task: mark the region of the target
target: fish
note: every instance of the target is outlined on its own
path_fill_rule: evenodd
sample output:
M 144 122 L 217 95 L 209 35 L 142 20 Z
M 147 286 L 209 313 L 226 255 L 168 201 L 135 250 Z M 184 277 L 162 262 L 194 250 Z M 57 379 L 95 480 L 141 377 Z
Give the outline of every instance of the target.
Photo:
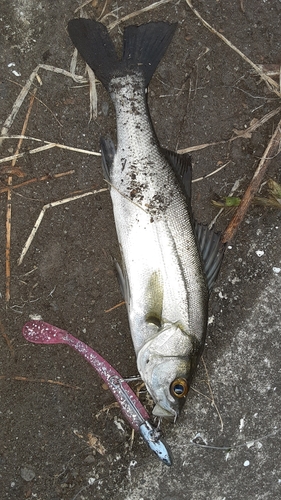
M 147 87 L 175 32 L 177 25 L 160 21 L 124 28 L 122 58 L 118 58 L 114 45 L 105 26 L 93 20 L 80 18 L 71 20 L 67 25 L 70 38 L 80 54 L 107 90 L 115 106 L 117 129 L 117 149 L 109 136 L 101 139 L 102 164 L 105 179 L 109 185 L 115 223 L 122 261 L 122 265 L 116 264 L 117 274 L 127 308 L 130 329 L 135 351 L 138 371 L 155 403 L 153 415 L 176 421 L 185 402 L 196 368 L 204 347 L 207 327 L 209 293 L 219 272 L 224 252 L 220 234 L 195 221 L 192 213 L 191 196 L 192 164 L 189 154 L 181 155 L 162 148 L 154 130 L 147 103 Z
M 33 320 L 26 323 L 23 327 L 22 332 L 25 339 L 30 342 L 38 344 L 67 344 L 81 354 L 91 365 L 105 382 L 117 401 L 124 416 L 134 430 L 139 432 L 149 447 L 165 465 L 171 466 L 173 462 L 171 450 L 163 438 L 160 429 L 152 424 L 148 413 L 126 381 L 122 377 L 103 357 L 89 346 L 66 331 L 62 329 L 41 320 Z

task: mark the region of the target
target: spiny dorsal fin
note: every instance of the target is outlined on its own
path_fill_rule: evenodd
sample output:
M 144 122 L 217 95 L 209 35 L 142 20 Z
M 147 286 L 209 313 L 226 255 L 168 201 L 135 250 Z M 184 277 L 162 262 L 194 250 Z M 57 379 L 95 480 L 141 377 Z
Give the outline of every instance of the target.
M 187 154 L 180 155 L 174 152 L 169 150 L 163 149 L 162 151 L 169 162 L 174 171 L 182 190 L 186 197 L 189 206 L 191 202 L 191 190 L 192 172 L 192 168 L 191 155 Z
M 221 242 L 221 235 L 212 229 L 210 231 L 207 226 L 196 222 L 193 217 L 191 206 L 191 196 L 192 166 L 190 154 L 178 155 L 177 153 L 167 150 L 163 150 L 165 155 L 173 169 L 183 192 L 185 195 L 192 220 L 194 225 L 194 229 L 198 245 L 209 290 L 211 290 L 218 275 L 224 254 L 225 246 Z

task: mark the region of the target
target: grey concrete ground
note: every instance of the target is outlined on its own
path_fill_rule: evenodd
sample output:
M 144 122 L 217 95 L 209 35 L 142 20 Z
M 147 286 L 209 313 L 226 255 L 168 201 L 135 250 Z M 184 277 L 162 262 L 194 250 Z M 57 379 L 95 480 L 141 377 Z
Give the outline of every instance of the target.
M 22 265 L 17 266 L 17 260 L 39 214 L 45 204 L 106 186 L 102 177 L 100 157 L 54 148 L 33 155 L 27 152 L 41 143 L 24 141 L 21 150 L 26 155 L 17 161 L 12 180 L 13 185 L 41 177 L 45 179 L 14 190 L 12 194 L 11 258 L 11 299 L 5 301 L 5 239 L 7 167 L 11 167 L 10 160 L 0 165 L 0 268 L 1 272 L 0 349 L 1 418 L 0 427 L 0 499 L 82 500 L 115 498 L 119 500 L 275 500 L 281 497 L 280 442 L 280 345 L 281 229 L 280 209 L 252 206 L 226 254 L 220 275 L 211 297 L 206 348 L 183 412 L 175 425 L 164 422 L 163 429 L 174 454 L 174 465 L 169 469 L 156 459 L 137 435 L 130 449 L 131 432 L 117 408 L 108 408 L 114 400 L 85 361 L 65 346 L 33 346 L 22 339 L 21 328 L 31 315 L 41 315 L 43 319 L 71 332 L 98 351 L 126 377 L 136 373 L 135 357 L 124 306 L 106 312 L 122 300 L 113 268 L 112 256 L 119 258 L 109 194 L 103 193 L 48 209 Z M 238 180 L 236 195 L 242 196 L 280 118 L 280 112 L 246 138 L 228 142 L 236 130 L 242 130 L 280 105 L 280 100 L 252 71 L 248 64 L 201 24 L 183 0 L 172 0 L 151 11 L 126 20 L 111 33 L 119 48 L 123 25 L 154 20 L 179 21 L 176 34 L 149 87 L 149 106 L 158 137 L 164 147 L 174 150 L 207 143 L 217 144 L 192 153 L 194 178 L 202 177 L 230 161 L 219 173 L 194 184 L 193 207 L 196 219 L 208 223 L 218 212 L 210 201 L 227 195 Z M 38 63 L 68 70 L 73 52 L 66 30 L 67 21 L 72 18 L 79 3 L 68 0 L 57 2 L 26 0 L 2 0 L 0 5 L 1 65 L 1 127 L 9 115 L 20 90 Z M 98 85 L 98 117 L 89 123 L 89 88 L 76 84 L 66 76 L 42 68 L 34 81 L 37 91 L 26 132 L 27 136 L 98 152 L 100 135 L 115 135 L 115 117 L 113 107 L 105 90 Z M 260 0 L 229 2 L 207 0 L 193 2 L 203 17 L 256 63 L 281 65 L 280 23 L 281 2 Z M 106 24 L 153 3 L 141 0 L 100 2 L 94 0 L 84 7 L 84 15 L 96 18 L 104 15 Z M 29 96 L 20 109 L 9 131 L 9 135 L 20 134 L 28 110 Z M 280 155 L 272 159 L 264 180 L 271 178 L 280 183 Z M 4 142 L 1 152 L 2 158 L 15 153 L 17 141 L 10 139 Z M 217 227 L 223 231 L 234 212 L 225 211 L 218 220 Z M 84 64 L 79 59 L 77 73 L 84 75 Z M 70 170 L 75 172 L 59 179 L 54 176 Z M 268 197 L 267 185 L 263 184 L 260 195 Z M 144 402 L 151 412 L 150 400 L 144 396 Z
M 210 381 L 224 425 L 223 433 L 217 413 L 205 398 L 196 397 L 185 411 L 180 423 L 171 431 L 170 441 L 174 448 L 175 464 L 171 471 L 159 466 L 143 467 L 137 471 L 132 471 L 131 487 L 127 489 L 125 499 L 130 500 L 145 498 L 170 499 L 181 499 L 185 498 L 197 500 L 210 499 L 220 500 L 227 499 L 266 499 L 279 498 L 281 485 L 280 468 L 280 346 L 279 338 L 280 326 L 279 312 L 280 296 L 280 279 L 272 276 L 264 289 L 257 294 L 248 318 L 233 329 L 228 347 L 217 357 L 213 356 L 208 365 Z

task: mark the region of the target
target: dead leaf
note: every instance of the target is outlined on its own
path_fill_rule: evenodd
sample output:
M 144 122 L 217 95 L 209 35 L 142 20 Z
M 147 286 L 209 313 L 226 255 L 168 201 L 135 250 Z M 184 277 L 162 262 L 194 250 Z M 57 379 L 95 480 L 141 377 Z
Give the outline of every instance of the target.
M 91 433 L 88 433 L 88 445 L 99 453 L 99 454 L 103 455 L 106 453 L 106 449 L 103 446 L 98 438 Z
M 26 176 L 26 175 L 20 168 L 11 166 L 2 166 L 0 169 L 0 174 L 3 174 L 16 175 L 16 176 L 21 178 Z
M 250 138 L 252 137 L 252 133 L 247 131 L 248 130 L 243 130 L 233 129 L 233 131 L 236 135 L 242 137 L 251 139 Z

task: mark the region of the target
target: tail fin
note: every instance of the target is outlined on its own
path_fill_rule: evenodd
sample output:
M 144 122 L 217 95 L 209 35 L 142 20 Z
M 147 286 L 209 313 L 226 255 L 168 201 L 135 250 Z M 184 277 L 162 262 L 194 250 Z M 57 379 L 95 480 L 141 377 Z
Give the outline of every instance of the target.
M 68 29 L 71 40 L 88 65 L 92 68 L 98 78 L 108 90 L 111 79 L 118 76 L 123 76 L 130 73 L 142 73 L 144 77 L 145 86 L 147 86 L 156 68 L 164 54 L 172 38 L 176 28 L 176 24 L 171 24 L 164 22 L 155 22 L 137 26 L 130 26 L 124 29 L 124 39 L 123 58 L 119 60 L 114 46 L 106 28 L 103 24 L 92 20 L 80 18 L 71 20 L 68 25 Z
M 141 70 L 144 76 L 146 86 L 148 85 L 157 66 L 164 55 L 173 37 L 177 24 L 171 24 L 164 22 L 154 22 L 138 26 L 130 26 L 124 29 L 124 48 L 122 61 L 125 63 L 127 70 L 131 70 L 134 72 Z

